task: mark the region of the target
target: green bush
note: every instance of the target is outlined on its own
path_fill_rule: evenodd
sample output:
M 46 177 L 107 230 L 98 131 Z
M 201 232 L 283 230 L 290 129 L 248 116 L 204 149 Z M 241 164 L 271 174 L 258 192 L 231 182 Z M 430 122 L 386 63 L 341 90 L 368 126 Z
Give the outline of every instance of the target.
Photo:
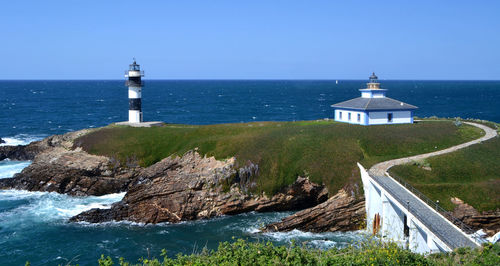
M 123 258 L 119 258 L 119 265 L 145 265 L 149 266 L 172 265 L 500 265 L 500 244 L 493 245 L 489 244 L 477 249 L 461 248 L 453 252 L 426 255 L 417 254 L 402 248 L 394 243 L 386 243 L 378 241 L 371 241 L 365 242 L 356 247 L 352 246 L 340 249 L 334 248 L 326 250 L 312 249 L 292 243 L 288 246 L 276 246 L 269 242 L 265 243 L 252 243 L 240 239 L 233 243 L 224 242 L 219 245 L 218 249 L 213 251 L 205 250 L 198 254 L 185 255 L 179 254 L 174 258 L 169 258 L 166 251 L 162 251 L 162 259 L 141 259 L 137 264 L 126 262 Z M 98 261 L 101 266 L 113 265 L 113 260 L 109 257 L 102 256 Z

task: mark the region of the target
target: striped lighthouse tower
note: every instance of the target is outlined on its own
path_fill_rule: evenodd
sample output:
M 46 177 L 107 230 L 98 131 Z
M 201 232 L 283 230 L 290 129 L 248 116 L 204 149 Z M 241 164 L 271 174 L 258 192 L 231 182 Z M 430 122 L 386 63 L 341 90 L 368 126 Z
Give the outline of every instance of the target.
M 144 72 L 140 70 L 140 65 L 135 62 L 135 57 L 133 63 L 129 65 L 129 69 L 124 76 L 128 78 L 126 82 L 126 86 L 128 86 L 129 110 L 129 123 L 143 123 L 143 118 L 141 104 L 141 91 L 143 84 L 141 79 L 144 75 Z

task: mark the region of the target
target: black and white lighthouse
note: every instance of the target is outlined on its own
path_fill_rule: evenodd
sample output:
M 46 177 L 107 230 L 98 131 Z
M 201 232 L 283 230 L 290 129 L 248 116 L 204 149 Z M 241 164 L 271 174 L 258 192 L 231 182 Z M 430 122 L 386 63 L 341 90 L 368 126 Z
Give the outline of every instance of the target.
M 141 105 L 141 92 L 143 85 L 143 83 L 141 79 L 144 75 L 144 71 L 140 71 L 140 65 L 135 62 L 135 57 L 133 63 L 129 65 L 129 69 L 130 70 L 126 71 L 125 77 L 129 79 L 126 82 L 126 86 L 128 86 L 129 110 L 129 118 L 128 123 L 143 123 L 143 117 Z

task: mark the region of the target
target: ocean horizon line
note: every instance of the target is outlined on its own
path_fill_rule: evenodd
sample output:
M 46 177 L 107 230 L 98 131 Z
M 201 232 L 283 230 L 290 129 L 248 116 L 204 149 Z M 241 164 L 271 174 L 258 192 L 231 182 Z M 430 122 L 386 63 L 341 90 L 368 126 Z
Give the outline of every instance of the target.
M 142 80 L 149 81 L 333 81 L 331 82 L 339 81 L 358 81 L 365 82 L 367 79 L 282 79 L 278 78 L 274 79 L 237 79 L 162 79 L 164 78 L 156 79 L 158 78 L 148 79 L 146 78 Z M 445 82 L 449 81 L 450 82 L 500 82 L 500 79 L 382 79 L 382 78 L 378 80 L 385 81 L 416 81 L 423 82 L 428 81 L 435 82 L 433 81 Z M 25 82 L 28 81 L 122 81 L 126 79 L 0 79 L 0 82 L 9 81 L 7 82 L 16 81 L 21 81 Z

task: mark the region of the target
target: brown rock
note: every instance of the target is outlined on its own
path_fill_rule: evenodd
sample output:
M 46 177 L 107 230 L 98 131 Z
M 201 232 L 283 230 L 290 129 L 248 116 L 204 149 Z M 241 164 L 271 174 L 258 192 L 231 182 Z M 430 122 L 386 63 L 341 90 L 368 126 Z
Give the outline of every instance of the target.
M 243 192 L 240 186 L 241 178 L 238 173 L 247 171 L 235 171 L 235 158 L 219 161 L 212 157 L 208 158 L 202 157 L 195 151 L 190 151 L 181 157 L 169 157 L 145 169 L 138 175 L 137 182 L 129 190 L 121 202 L 114 204 L 111 209 L 94 209 L 80 214 L 72 218 L 71 221 L 101 222 L 113 220 L 126 220 L 144 223 L 176 222 L 200 219 L 229 214 L 234 214 L 252 211 L 266 211 L 289 210 L 313 206 L 327 199 L 327 188 L 312 183 L 306 178 L 298 178 L 296 182 L 271 198 L 264 196 L 256 197 Z M 221 185 L 229 180 L 233 181 L 230 191 L 224 192 Z
M 364 223 L 366 215 L 364 199 L 356 199 L 351 193 L 347 193 L 343 188 L 338 193 L 325 202 L 311 208 L 303 210 L 284 218 L 279 222 L 266 225 L 263 229 L 264 232 L 275 231 L 289 231 L 296 229 L 303 231 L 317 232 L 351 231 L 360 229 Z
M 459 219 L 462 220 L 466 217 L 468 217 L 472 216 L 479 215 L 479 212 L 474 208 L 470 205 L 467 204 L 460 199 L 456 197 L 450 199 L 451 201 L 455 206 L 454 210 L 453 211 L 453 216 L 454 216 Z
M 492 236 L 500 231 L 500 210 L 484 212 L 482 213 L 479 212 L 474 208 L 458 198 L 451 198 L 451 202 L 456 205 L 452 215 L 457 218 L 470 227 L 476 231 L 482 229 L 488 236 Z
M 35 156 L 35 155 L 41 151 L 45 148 L 41 145 L 38 145 L 42 143 L 40 142 L 35 142 L 28 145 L 8 146 L 0 146 L 0 161 L 5 159 L 18 160 L 32 160 Z
M 0 189 L 20 189 L 32 191 L 42 191 L 55 192 L 81 196 L 88 195 L 101 195 L 125 191 L 132 180 L 134 176 L 134 169 L 129 170 L 128 173 L 120 174 L 109 168 L 110 163 L 110 159 L 106 157 L 90 155 L 78 148 L 72 151 L 72 141 L 77 137 L 89 131 L 83 130 L 81 131 L 73 132 L 63 135 L 57 135 L 49 137 L 41 141 L 35 142 L 25 146 L 9 146 L 20 152 L 12 159 L 32 159 L 34 162 L 12 178 L 0 179 Z
M 36 141 L 31 143 L 27 145 L 9 146 L 0 146 L 0 161 L 5 159 L 18 160 L 33 160 L 36 155 L 48 149 L 55 147 L 61 147 L 66 149 L 70 149 L 73 144 L 73 140 L 91 131 L 92 130 L 87 129 L 82 130 L 68 133 L 61 135 L 54 135 L 46 138 L 40 141 Z

